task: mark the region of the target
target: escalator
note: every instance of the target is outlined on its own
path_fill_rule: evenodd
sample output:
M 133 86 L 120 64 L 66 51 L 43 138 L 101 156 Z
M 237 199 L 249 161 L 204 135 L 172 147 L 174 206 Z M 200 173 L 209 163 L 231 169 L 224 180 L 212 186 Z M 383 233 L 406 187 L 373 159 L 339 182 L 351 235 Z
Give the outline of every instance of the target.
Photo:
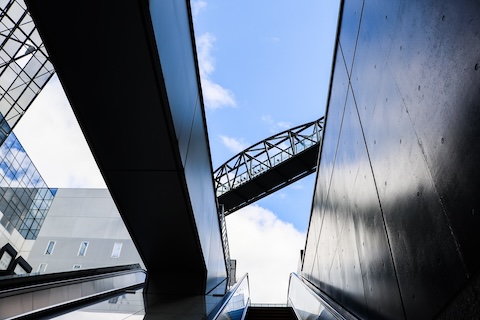
M 245 320 L 298 320 L 292 307 L 286 306 L 250 306 L 247 310 Z
M 293 273 L 290 275 L 287 304 L 283 305 L 255 305 L 250 303 L 250 292 L 249 287 L 248 274 L 242 277 L 228 293 L 224 296 L 223 300 L 211 313 L 206 320 L 295 320 L 299 319 L 304 320 L 310 319 L 323 320 L 357 320 L 356 317 L 302 277 Z

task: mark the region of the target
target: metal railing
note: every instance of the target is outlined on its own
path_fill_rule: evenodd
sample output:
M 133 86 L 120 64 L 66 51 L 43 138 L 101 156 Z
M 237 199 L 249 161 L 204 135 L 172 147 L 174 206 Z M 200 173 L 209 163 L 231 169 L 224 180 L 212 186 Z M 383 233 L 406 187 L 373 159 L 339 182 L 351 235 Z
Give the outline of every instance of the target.
M 217 169 L 214 173 L 215 188 L 217 197 L 245 183 L 259 175 L 302 152 L 320 143 L 324 121 L 324 116 L 319 119 L 282 132 L 257 143 L 233 157 Z
M 227 232 L 226 219 L 225 221 L 224 207 L 223 205 L 219 205 L 219 214 L 221 230 L 222 241 L 225 260 L 226 267 L 227 271 L 227 275 L 228 283 L 230 283 L 230 280 L 232 276 L 231 271 L 231 262 L 230 255 L 228 237 Z
M 252 303 L 251 302 L 250 307 L 279 307 L 283 308 L 284 307 L 288 307 L 288 304 L 284 303 Z
M 87 305 L 109 299 L 124 293 L 143 288 L 147 273 L 137 265 L 130 265 L 81 270 L 39 275 L 27 275 L 3 277 L 0 286 L 0 319 L 12 318 L 35 319 L 48 318 L 78 309 Z

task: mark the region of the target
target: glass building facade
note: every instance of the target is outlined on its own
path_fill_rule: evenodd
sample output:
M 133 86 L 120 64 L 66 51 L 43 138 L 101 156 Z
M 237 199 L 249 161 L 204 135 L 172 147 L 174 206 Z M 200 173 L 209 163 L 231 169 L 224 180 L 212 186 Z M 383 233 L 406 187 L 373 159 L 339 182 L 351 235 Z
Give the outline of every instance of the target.
M 0 223 L 8 232 L 12 233 L 13 229 L 17 229 L 24 239 L 31 240 L 36 239 L 37 236 L 57 190 L 48 188 L 46 184 L 18 140 L 12 131 L 0 148 Z
M 53 66 L 49 60 L 46 50 L 23 0 L 0 0 L 0 117 L 0 144 L 5 140 L 12 129 L 55 72 Z

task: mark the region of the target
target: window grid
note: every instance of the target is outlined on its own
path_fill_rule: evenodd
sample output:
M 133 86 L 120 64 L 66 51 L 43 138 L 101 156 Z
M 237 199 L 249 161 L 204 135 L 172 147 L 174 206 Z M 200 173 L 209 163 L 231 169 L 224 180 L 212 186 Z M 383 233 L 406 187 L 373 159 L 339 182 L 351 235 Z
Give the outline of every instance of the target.
M 27 10 L 23 0 L 11 0 L 0 3 L 0 128 L 0 143 L 4 141 L 18 121 L 55 72 L 53 66 L 50 62 L 47 53 L 31 17 Z
M 0 176 L 4 177 L 0 181 L 0 212 L 4 214 L 0 221 L 0 223 L 11 233 L 15 227 L 25 239 L 30 239 L 34 240 L 37 236 L 46 214 L 54 198 L 55 189 L 49 189 L 16 137 L 12 132 L 0 147 Z

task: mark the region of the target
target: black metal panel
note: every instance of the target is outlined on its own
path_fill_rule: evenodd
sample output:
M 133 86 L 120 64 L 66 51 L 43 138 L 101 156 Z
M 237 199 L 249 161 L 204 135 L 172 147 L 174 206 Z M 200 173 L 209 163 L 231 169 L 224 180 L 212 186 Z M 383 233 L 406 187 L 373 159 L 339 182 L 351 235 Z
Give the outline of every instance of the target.
M 353 64 L 356 46 L 356 41 L 359 29 L 364 0 L 348 0 L 350 1 L 345 1 L 345 3 L 342 14 L 342 24 L 340 30 L 340 40 L 342 52 L 345 60 L 348 74 L 351 75 L 352 67 Z
M 191 134 L 185 166 L 185 174 L 189 192 L 189 196 L 195 218 L 195 222 L 203 253 L 207 269 L 207 281 L 206 292 L 210 291 L 222 282 L 226 285 L 226 270 L 221 231 L 219 227 L 219 218 L 212 175 L 212 170 L 206 131 L 203 120 L 203 116 L 200 103 L 198 103 L 197 108 L 192 126 Z
M 355 94 L 369 152 L 389 236 L 407 317 L 432 317 L 463 284 L 466 279 L 462 258 L 459 254 L 455 235 L 452 236 L 451 229 L 431 174 L 431 168 L 426 164 L 425 153 L 425 142 L 418 136 L 414 123 L 420 119 L 412 114 L 413 109 L 424 115 L 425 123 L 424 128 L 442 126 L 438 123 L 432 125 L 430 116 L 436 112 L 436 107 L 428 105 L 432 102 L 418 101 L 408 104 L 399 88 L 397 74 L 401 74 L 410 81 L 415 77 L 415 71 L 409 78 L 410 70 L 397 60 L 398 52 L 413 51 L 418 55 L 419 43 L 410 43 L 409 33 L 403 32 L 419 18 L 411 12 L 423 12 L 415 5 L 400 6 L 391 16 L 392 6 L 384 10 L 381 3 L 369 2 L 365 4 L 352 79 L 352 86 Z M 390 31 L 390 36 L 382 41 L 382 49 L 378 48 L 378 39 L 373 36 L 383 29 Z M 365 68 L 372 68 L 379 67 L 379 72 L 361 72 Z M 429 19 L 430 13 L 421 20 L 424 22 Z M 424 72 L 423 77 L 430 78 L 430 73 Z
M 480 20 L 480 4 L 474 1 L 450 2 L 446 1 L 412 2 L 387 2 L 366 0 L 359 19 L 358 11 L 361 1 L 345 1 L 343 18 L 326 121 L 314 202 L 303 266 L 303 274 L 333 298 L 344 303 L 346 308 L 362 318 L 432 318 L 453 299 L 472 274 L 479 271 L 480 223 L 476 210 L 479 204 L 480 172 L 477 168 L 480 158 L 479 144 L 480 66 Z M 350 294 L 354 289 L 345 287 L 345 283 L 357 283 L 358 276 L 346 264 L 341 250 L 350 252 L 347 256 L 355 261 L 354 247 L 359 260 L 364 291 L 364 301 Z M 352 65 L 351 88 L 345 110 L 343 103 L 348 87 L 347 71 Z M 348 229 L 351 214 L 355 231 L 355 241 L 349 240 Z M 354 26 L 359 22 L 358 40 Z
M 317 171 L 315 190 L 307 238 L 302 270 L 305 276 L 311 281 L 321 286 L 321 277 L 323 280 L 327 274 L 322 274 L 322 270 L 318 270 L 316 263 L 319 255 L 322 262 L 326 263 L 327 255 L 317 253 L 317 248 L 325 215 L 330 209 L 326 200 L 330 186 L 331 177 L 334 167 L 338 140 L 341 127 L 348 86 L 348 78 L 340 49 L 337 53 L 334 64 L 334 71 L 330 96 L 330 107 L 327 114 L 329 120 L 325 124 L 321 154 L 321 159 Z
M 183 165 L 185 166 L 191 138 L 192 130 L 192 124 L 194 120 L 195 114 L 201 112 L 194 107 L 199 101 L 200 97 L 199 88 L 196 71 L 195 59 L 193 55 L 194 49 L 190 40 L 192 36 L 190 32 L 187 10 L 187 1 L 175 2 L 177 1 L 150 1 L 150 9 L 152 12 L 155 34 L 156 43 L 162 62 L 162 70 L 164 77 L 172 118 L 175 124 L 175 131 L 178 142 L 179 149 Z
M 480 243 L 480 217 L 476 213 L 480 205 L 478 194 L 480 187 L 480 172 L 477 168 L 480 161 L 479 145 L 480 141 L 479 113 L 480 97 L 478 89 L 480 85 L 479 55 L 480 49 L 480 22 L 477 18 L 480 14 L 480 4 L 475 1 L 438 2 L 430 1 L 410 4 L 403 10 L 417 14 L 403 15 L 409 18 L 398 27 L 392 42 L 397 44 L 390 52 L 391 60 L 397 61 L 396 66 L 390 68 L 409 114 L 411 122 L 421 144 L 423 155 L 435 185 L 435 189 L 451 224 L 469 273 L 475 272 L 480 266 L 478 247 Z
M 123 0 L 114 4 L 102 0 L 93 7 L 84 3 L 70 3 L 59 1 L 29 1 L 29 8 L 42 35 L 65 91 L 120 213 L 149 272 L 147 293 L 198 295 L 205 295 L 208 271 L 206 258 L 198 232 L 184 169 L 176 131 L 177 125 L 171 115 L 171 106 L 167 95 L 166 82 L 178 80 L 169 72 L 169 79 L 165 81 L 147 2 Z M 183 42 L 187 49 L 193 39 L 189 36 L 185 37 L 185 26 L 189 13 L 185 5 L 177 7 L 176 15 L 183 15 L 174 20 L 165 20 L 164 33 L 178 36 L 178 28 L 182 28 L 183 36 L 173 39 L 172 46 Z M 176 90 L 192 95 L 191 86 L 196 80 L 196 73 L 182 70 L 180 75 L 195 78 L 189 83 L 180 82 Z M 194 104 L 184 107 L 195 109 L 198 95 L 186 99 Z M 156 2 L 168 8 L 173 1 Z M 178 59 L 195 59 L 191 50 L 190 57 L 183 55 Z M 211 167 L 204 167 L 209 177 L 211 173 Z M 212 235 L 211 230 L 202 231 Z M 108 50 L 116 47 L 122 50 Z M 192 65 L 186 62 L 184 68 Z
M 389 240 L 386 233 L 382 212 L 377 194 L 374 177 L 371 170 L 368 153 L 365 144 L 354 98 L 351 90 L 349 90 L 346 106 L 336 165 L 336 170 L 341 171 L 344 176 L 345 186 L 343 206 L 342 210 L 351 212 L 354 223 L 356 242 L 365 292 L 366 311 L 365 317 L 371 319 L 378 319 L 385 318 L 400 319 L 404 318 L 399 289 L 395 274 L 395 270 L 389 246 Z

